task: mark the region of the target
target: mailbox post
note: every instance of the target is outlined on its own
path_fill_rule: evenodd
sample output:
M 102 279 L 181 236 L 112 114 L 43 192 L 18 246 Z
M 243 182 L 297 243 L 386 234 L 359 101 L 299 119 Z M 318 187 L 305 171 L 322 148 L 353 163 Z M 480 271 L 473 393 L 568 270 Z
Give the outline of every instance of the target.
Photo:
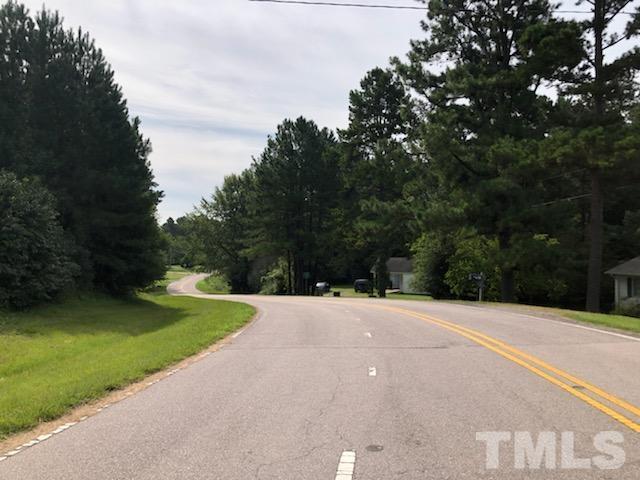
M 485 286 L 485 282 L 486 278 L 483 272 L 477 273 L 471 273 L 468 278 L 475 283 L 478 289 L 478 301 L 481 302 L 483 301 L 483 295 Z

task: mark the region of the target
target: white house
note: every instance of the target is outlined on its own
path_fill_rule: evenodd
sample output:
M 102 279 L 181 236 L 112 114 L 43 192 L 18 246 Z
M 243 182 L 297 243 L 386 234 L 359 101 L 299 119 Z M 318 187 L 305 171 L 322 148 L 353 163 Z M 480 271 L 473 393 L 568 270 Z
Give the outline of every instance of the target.
M 413 269 L 413 264 L 412 260 L 406 257 L 391 257 L 387 262 L 387 268 L 392 287 L 392 289 L 397 290 L 403 293 L 417 293 L 412 289 L 413 276 L 414 278 Z
M 640 304 L 640 256 L 629 261 L 619 265 L 607 271 L 606 273 L 613 276 L 615 284 L 615 303 L 616 307 L 623 306 L 631 306 L 636 304 Z

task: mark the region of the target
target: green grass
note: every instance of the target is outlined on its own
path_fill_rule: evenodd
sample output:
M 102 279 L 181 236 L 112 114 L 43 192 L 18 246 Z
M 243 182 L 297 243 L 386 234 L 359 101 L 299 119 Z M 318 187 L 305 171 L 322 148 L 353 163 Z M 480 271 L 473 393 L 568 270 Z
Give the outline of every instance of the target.
M 600 325 L 633 332 L 640 333 L 640 318 L 629 317 L 620 315 L 583 312 L 562 310 L 556 309 L 560 314 L 571 319 L 593 324 Z
M 165 278 L 156 283 L 156 287 L 166 288 L 170 283 L 180 279 L 186 276 L 193 274 L 194 272 L 186 269 L 180 266 L 172 265 L 174 266 L 170 266 L 166 273 Z
M 0 311 L 0 439 L 48 420 L 56 418 L 75 406 L 101 397 L 110 391 L 129 384 L 201 350 L 239 328 L 253 316 L 255 310 L 246 304 L 142 293 L 136 300 L 122 300 L 97 296 L 68 300 L 63 303 L 42 307 L 25 312 L 12 312 Z
M 551 307 L 538 306 L 522 304 L 514 304 L 495 302 L 483 302 L 482 305 L 499 308 L 508 309 L 534 314 L 537 312 L 551 314 L 573 320 L 590 324 L 608 327 L 631 332 L 640 333 L 640 318 L 626 316 L 613 314 L 595 313 Z M 452 301 L 452 303 L 457 303 L 473 305 L 478 305 L 478 302 L 460 301 Z
M 196 284 L 196 288 L 204 293 L 211 294 L 226 294 L 230 292 L 230 288 L 227 281 L 221 274 L 213 273 L 208 277 L 200 281 Z
M 370 296 L 366 293 L 356 293 L 352 286 L 342 285 L 332 286 L 331 289 L 332 292 L 336 291 L 340 292 L 341 297 L 354 298 L 367 298 Z M 428 295 L 415 294 L 393 293 L 388 293 L 386 298 L 391 299 L 406 300 L 429 301 L 434 299 Z

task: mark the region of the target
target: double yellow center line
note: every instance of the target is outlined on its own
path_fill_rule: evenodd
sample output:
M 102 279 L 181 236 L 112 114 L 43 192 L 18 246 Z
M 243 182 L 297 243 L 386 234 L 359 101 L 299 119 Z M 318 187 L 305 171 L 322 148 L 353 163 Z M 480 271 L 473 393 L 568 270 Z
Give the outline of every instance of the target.
M 528 354 L 505 343 L 475 330 L 424 314 L 402 308 L 386 306 L 376 306 L 382 309 L 410 316 L 441 327 L 458 334 L 486 348 L 534 373 L 607 415 L 634 431 L 640 433 L 640 423 L 631 419 L 628 415 L 640 418 L 640 408 L 635 406 L 552 365 L 532 355 Z M 622 413 L 603 403 L 603 400 L 621 409 Z M 577 389 L 576 387 L 584 389 L 594 395 L 593 397 Z

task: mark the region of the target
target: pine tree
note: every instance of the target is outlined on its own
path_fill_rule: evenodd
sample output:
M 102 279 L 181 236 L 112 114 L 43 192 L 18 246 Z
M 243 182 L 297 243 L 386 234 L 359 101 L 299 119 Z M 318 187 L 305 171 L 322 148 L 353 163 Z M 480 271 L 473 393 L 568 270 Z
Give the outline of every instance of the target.
M 479 234 L 495 238 L 499 246 L 498 258 L 501 275 L 501 297 L 503 301 L 514 301 L 520 249 L 518 244 L 535 236 L 536 212 L 530 208 L 542 195 L 540 183 L 544 170 L 538 159 L 539 144 L 547 132 L 551 101 L 538 92 L 543 79 L 559 71 L 566 71 L 580 53 L 575 24 L 554 21 L 550 4 L 545 0 L 511 1 L 431 0 L 427 19 L 423 24 L 427 39 L 414 41 L 406 63 L 394 61 L 402 77 L 420 97 L 426 110 L 426 121 L 418 144 L 428 166 L 431 209 L 444 219 L 457 216 L 462 225 L 473 225 Z
M 249 169 L 238 175 L 230 175 L 225 178 L 222 186 L 216 189 L 210 200 L 204 198 L 192 219 L 196 236 L 205 257 L 205 267 L 212 271 L 217 270 L 224 274 L 229 281 L 232 293 L 249 293 L 251 289 L 249 282 L 250 266 L 250 259 L 248 254 L 250 233 L 253 220 L 250 216 L 251 203 L 251 194 L 254 187 L 253 171 Z
M 349 126 L 339 133 L 342 144 L 341 172 L 345 188 L 343 195 L 344 223 L 342 231 L 346 248 L 350 253 L 351 261 L 367 262 L 369 267 L 375 265 L 378 295 L 383 297 L 388 284 L 386 261 L 395 253 L 406 253 L 410 230 L 407 225 L 411 219 L 411 212 L 403 194 L 406 185 L 415 175 L 416 163 L 407 150 L 409 134 L 417 123 L 411 100 L 402 83 L 392 71 L 376 68 L 367 73 L 360 83 L 360 88 L 350 92 Z
M 64 231 L 74 239 L 76 246 L 75 260 L 82 266 L 84 281 L 111 292 L 123 292 L 144 286 L 163 275 L 162 245 L 155 217 L 156 208 L 161 196 L 154 183 L 148 160 L 151 149 L 149 142 L 141 136 L 139 119 L 130 120 L 126 102 L 101 51 L 86 32 L 65 31 L 59 14 L 43 11 L 30 21 L 24 8 L 8 1 L 0 12 L 5 57 L 10 59 L 0 79 L 3 90 L 0 115 L 4 115 L 20 102 L 15 117 L 0 126 L 0 167 L 11 169 L 19 174 L 39 177 L 56 199 Z
M 332 252 L 331 243 L 331 212 L 337 201 L 339 178 L 335 151 L 336 143 L 334 136 L 326 129 L 319 129 L 315 123 L 301 117 L 294 121 L 286 120 L 280 124 L 274 137 L 270 138 L 264 151 L 254 162 L 255 187 L 252 216 L 256 224 L 252 242 L 261 250 L 286 259 L 291 280 L 288 291 L 295 294 L 308 294 Z
M 638 178 L 639 161 L 637 156 L 638 134 L 632 123 L 631 110 L 637 105 L 639 92 L 635 76 L 640 68 L 640 49 L 636 47 L 629 48 L 618 56 L 607 55 L 614 46 L 623 47 L 623 42 L 638 38 L 640 30 L 640 7 L 630 16 L 626 10 L 631 4 L 631 0 L 594 0 L 590 3 L 592 18 L 582 24 L 584 29 L 582 38 L 585 49 L 582 61 L 571 74 L 564 77 L 561 89 L 562 127 L 556 130 L 550 140 L 552 157 L 566 169 L 578 169 L 588 173 L 589 211 L 587 233 L 589 252 L 586 300 L 586 309 L 595 312 L 600 311 L 601 293 L 601 282 L 603 271 L 603 250 L 606 242 L 605 229 L 605 201 L 620 193 L 617 189 L 630 183 L 633 178 Z M 610 33 L 612 25 L 618 22 L 623 15 L 630 18 L 623 33 Z

